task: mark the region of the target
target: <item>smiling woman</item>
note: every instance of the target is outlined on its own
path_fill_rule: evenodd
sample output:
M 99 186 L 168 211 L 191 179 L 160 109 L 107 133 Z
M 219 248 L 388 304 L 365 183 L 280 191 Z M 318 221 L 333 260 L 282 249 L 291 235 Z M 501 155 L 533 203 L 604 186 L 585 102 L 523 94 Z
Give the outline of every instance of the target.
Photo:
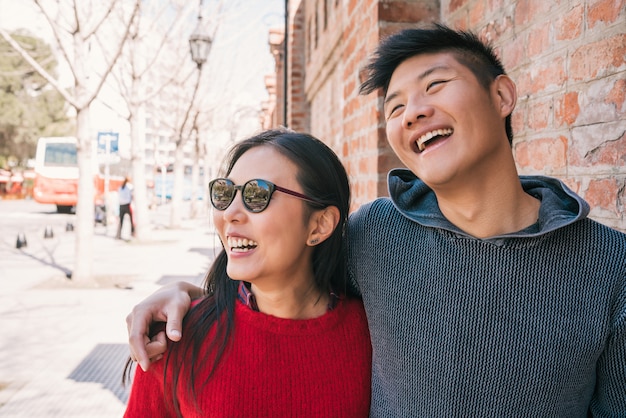
M 283 130 L 265 132 L 238 143 L 231 151 L 223 177 L 213 180 L 209 188 L 215 226 L 224 247 L 206 276 L 205 297 L 195 302 L 184 320 L 182 341 L 173 344 L 164 358 L 153 365 L 147 373 L 137 368 L 125 416 L 202 416 L 227 417 L 272 416 L 329 417 L 343 416 L 364 417 L 369 415 L 371 359 L 371 345 L 362 303 L 353 293 L 347 283 L 343 234 L 348 215 L 350 193 L 347 175 L 337 156 L 324 144 L 312 136 Z M 152 338 L 163 339 L 162 334 Z

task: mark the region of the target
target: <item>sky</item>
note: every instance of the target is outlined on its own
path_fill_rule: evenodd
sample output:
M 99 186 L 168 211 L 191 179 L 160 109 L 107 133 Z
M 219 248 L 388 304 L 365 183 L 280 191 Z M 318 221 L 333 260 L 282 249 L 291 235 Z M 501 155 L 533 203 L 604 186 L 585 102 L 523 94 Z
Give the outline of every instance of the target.
M 274 60 L 271 56 L 268 41 L 268 32 L 270 28 L 284 25 L 284 0 L 239 0 L 241 7 L 236 7 L 236 12 L 227 14 L 217 30 L 215 42 L 211 51 L 211 55 L 216 62 L 224 61 L 229 62 L 228 66 L 230 71 L 236 73 L 239 80 L 255 79 L 251 85 L 260 84 L 265 93 L 264 80 L 265 75 L 274 71 Z

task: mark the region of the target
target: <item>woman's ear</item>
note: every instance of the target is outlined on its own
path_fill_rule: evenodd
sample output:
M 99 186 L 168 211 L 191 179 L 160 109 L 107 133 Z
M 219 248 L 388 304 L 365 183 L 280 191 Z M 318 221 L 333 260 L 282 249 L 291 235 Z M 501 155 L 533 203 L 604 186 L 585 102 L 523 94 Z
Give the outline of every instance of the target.
M 339 209 L 335 206 L 329 206 L 323 209 L 315 211 L 311 216 L 309 223 L 309 233 L 307 239 L 307 245 L 314 246 L 322 242 L 332 235 L 340 220 L 340 214 Z
M 496 95 L 497 105 L 503 119 L 511 114 L 515 108 L 517 97 L 517 93 L 516 86 L 512 79 L 506 75 L 498 75 L 494 81 L 494 91 Z

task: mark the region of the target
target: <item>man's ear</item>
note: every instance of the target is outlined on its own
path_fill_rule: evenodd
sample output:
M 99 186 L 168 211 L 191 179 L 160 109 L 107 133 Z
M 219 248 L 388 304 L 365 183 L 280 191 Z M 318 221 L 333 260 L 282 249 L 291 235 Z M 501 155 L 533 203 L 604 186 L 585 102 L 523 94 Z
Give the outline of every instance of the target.
M 307 245 L 314 246 L 322 242 L 332 235 L 340 220 L 340 210 L 335 206 L 329 206 L 325 208 L 315 211 L 311 216 L 309 223 L 309 233 L 307 239 Z
M 494 100 L 496 100 L 496 106 L 500 110 L 500 114 L 504 119 L 511 114 L 515 107 L 517 99 L 517 93 L 516 86 L 512 79 L 506 75 L 498 75 L 494 81 L 493 86 L 493 91 L 495 95 Z

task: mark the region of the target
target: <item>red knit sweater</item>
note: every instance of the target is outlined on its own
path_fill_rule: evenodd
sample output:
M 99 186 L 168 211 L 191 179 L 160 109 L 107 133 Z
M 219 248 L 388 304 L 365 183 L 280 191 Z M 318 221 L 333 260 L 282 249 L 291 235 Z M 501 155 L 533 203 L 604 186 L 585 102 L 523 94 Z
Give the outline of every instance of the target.
M 361 302 L 356 300 L 342 300 L 333 310 L 318 318 L 307 320 L 292 320 L 279 318 L 254 311 L 237 301 L 235 311 L 235 325 L 231 344 L 210 381 L 203 387 L 208 367 L 196 366 L 197 377 L 195 385 L 199 410 L 195 405 L 193 398 L 184 391 L 178 390 L 182 414 L 186 417 L 309 417 L 313 418 L 334 417 L 367 417 L 370 411 L 371 346 L 365 313 Z M 163 383 L 163 369 L 165 361 L 161 359 L 145 373 L 137 367 L 125 417 L 162 417 L 177 416 L 166 406 Z M 189 378 L 188 369 L 183 369 L 182 383 Z

